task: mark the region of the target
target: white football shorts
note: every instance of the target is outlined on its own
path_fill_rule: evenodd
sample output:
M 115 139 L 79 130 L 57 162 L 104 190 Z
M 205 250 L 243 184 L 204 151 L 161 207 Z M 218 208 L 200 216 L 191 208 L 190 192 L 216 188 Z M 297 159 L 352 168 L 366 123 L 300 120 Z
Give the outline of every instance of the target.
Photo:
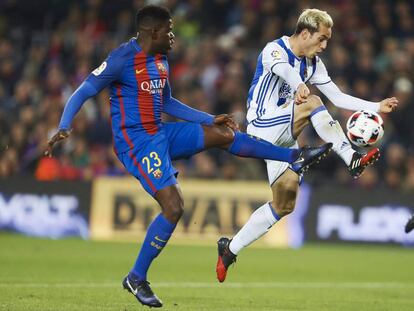
M 272 111 L 271 114 L 265 114 L 249 123 L 247 127 L 247 133 L 260 138 L 280 147 L 294 148 L 298 148 L 297 142 L 293 136 L 294 110 L 294 102 L 292 99 L 288 104 Z M 267 169 L 269 184 L 272 185 L 289 167 L 290 163 L 271 160 L 265 160 L 267 165 Z

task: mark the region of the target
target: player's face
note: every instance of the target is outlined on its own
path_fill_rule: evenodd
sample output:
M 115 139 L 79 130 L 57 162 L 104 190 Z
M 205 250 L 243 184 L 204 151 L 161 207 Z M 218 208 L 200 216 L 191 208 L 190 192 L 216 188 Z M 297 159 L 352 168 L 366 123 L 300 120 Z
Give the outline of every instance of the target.
M 332 31 L 330 27 L 325 27 L 327 26 L 320 25 L 319 29 L 318 31 L 311 34 L 309 33 L 304 42 L 305 42 L 305 46 L 304 50 L 305 52 L 305 56 L 309 58 L 313 58 L 314 57 L 325 50 L 327 46 L 328 41 L 331 37 Z
M 171 18 L 170 20 L 166 22 L 157 30 L 158 34 L 156 42 L 158 52 L 162 54 L 166 54 L 168 51 L 172 49 L 172 45 L 174 44 L 174 35 L 172 31 L 173 24 Z

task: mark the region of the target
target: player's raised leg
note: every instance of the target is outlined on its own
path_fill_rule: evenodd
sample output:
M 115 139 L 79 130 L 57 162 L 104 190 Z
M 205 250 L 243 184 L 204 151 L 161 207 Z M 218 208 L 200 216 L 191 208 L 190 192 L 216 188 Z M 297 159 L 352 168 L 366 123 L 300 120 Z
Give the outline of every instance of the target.
M 362 154 L 354 150 L 343 131 L 338 121 L 334 120 L 323 104 L 320 98 L 314 95 L 310 95 L 305 104 L 295 105 L 295 115 L 294 134 L 296 137 L 300 134 L 304 127 L 311 123 L 317 133 L 324 141 L 333 143 L 333 150 L 341 157 L 348 167 L 351 176 L 358 177 L 368 165 L 372 164 L 379 158 L 380 154 L 378 148 L 374 148 L 365 154 Z
M 231 240 L 224 237 L 220 238 L 218 242 L 218 258 L 216 266 L 216 271 L 217 279 L 221 282 L 225 281 L 227 274 L 228 267 L 237 260 L 236 258 L 240 251 L 255 241 L 268 232 L 271 227 L 277 223 L 280 219 L 289 214 L 294 210 L 299 181 L 299 175 L 291 170 L 286 169 L 271 186 L 273 197 L 272 202 L 266 202 L 254 212 L 246 223 Z M 269 164 L 268 169 L 269 172 Z
M 331 142 L 318 147 L 307 147 L 296 149 L 279 147 L 259 138 L 240 132 L 233 132 L 229 127 L 214 125 L 216 126 L 203 126 L 205 140 L 205 149 L 216 147 L 222 148 L 237 156 L 280 161 L 292 164 L 292 168 L 299 174 L 308 169 L 313 164 L 319 161 L 329 153 L 332 147 Z

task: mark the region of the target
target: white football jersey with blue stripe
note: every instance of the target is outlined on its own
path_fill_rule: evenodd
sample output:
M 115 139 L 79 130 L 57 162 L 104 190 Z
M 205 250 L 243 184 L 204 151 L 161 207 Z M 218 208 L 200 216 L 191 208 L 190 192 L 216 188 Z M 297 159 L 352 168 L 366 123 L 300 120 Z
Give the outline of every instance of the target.
M 282 78 L 272 72 L 273 67 L 280 63 L 287 63 L 291 65 L 294 70 L 298 72 L 303 82 L 318 85 L 329 83 L 331 80 L 323 63 L 318 56 L 311 59 L 305 57 L 301 58 L 296 57 L 291 50 L 287 36 L 282 36 L 284 37 L 268 43 L 259 55 L 255 74 L 249 90 L 247 104 L 247 119 L 248 123 L 260 128 L 271 127 L 278 125 L 291 122 L 292 116 L 292 109 L 286 110 L 281 108 L 286 107 L 294 98 L 294 91 L 290 85 Z

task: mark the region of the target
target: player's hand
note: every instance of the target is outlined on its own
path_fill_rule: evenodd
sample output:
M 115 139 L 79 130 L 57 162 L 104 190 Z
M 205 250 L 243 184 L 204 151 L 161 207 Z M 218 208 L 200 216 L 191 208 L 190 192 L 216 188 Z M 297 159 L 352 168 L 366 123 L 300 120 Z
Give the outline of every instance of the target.
M 381 101 L 380 104 L 380 112 L 383 113 L 389 113 L 395 111 L 398 105 L 398 99 L 394 97 L 390 97 L 392 98 L 387 98 Z
M 45 152 L 44 153 L 45 156 L 51 157 L 52 155 L 53 148 L 56 143 L 62 140 L 67 138 L 70 134 L 71 130 L 59 130 L 48 142 L 48 146 Z
M 306 85 L 305 83 L 300 83 L 298 87 L 295 94 L 295 103 L 297 104 L 301 104 L 306 103 L 308 97 L 310 93 L 310 91 Z
M 239 131 L 239 127 L 237 123 L 232 119 L 230 115 L 226 114 L 221 114 L 214 117 L 214 124 L 219 125 L 224 125 L 230 128 L 235 131 Z

